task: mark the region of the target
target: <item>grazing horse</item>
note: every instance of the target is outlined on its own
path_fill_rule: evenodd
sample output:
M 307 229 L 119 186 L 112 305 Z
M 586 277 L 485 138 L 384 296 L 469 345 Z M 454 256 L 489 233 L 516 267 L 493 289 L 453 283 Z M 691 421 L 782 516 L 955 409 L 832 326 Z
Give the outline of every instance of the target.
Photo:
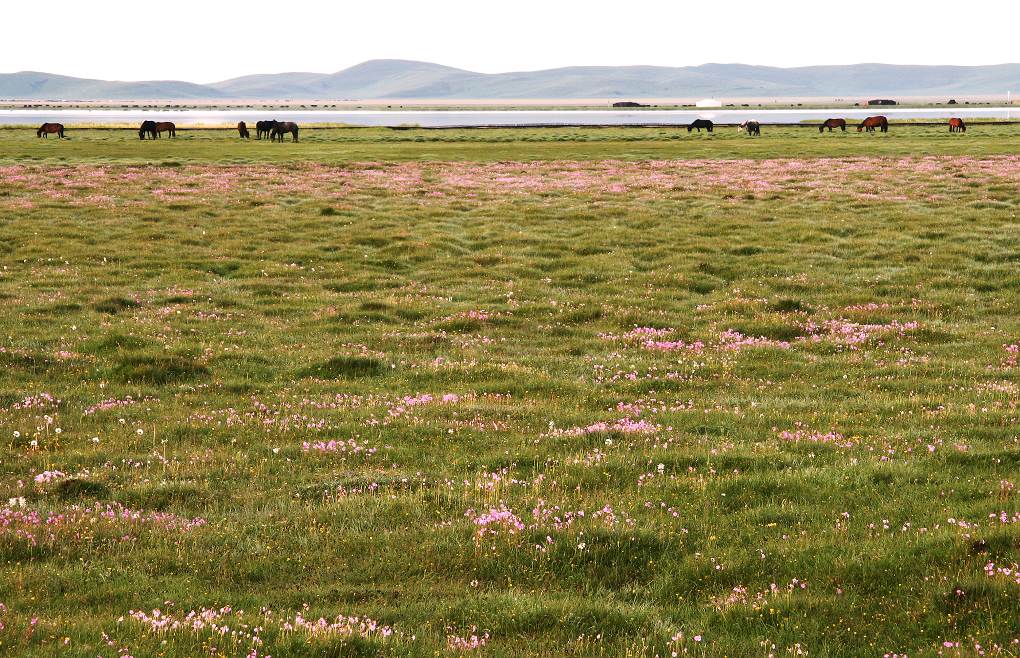
M 274 122 L 275 124 L 272 129 L 270 139 L 283 143 L 285 134 L 290 133 L 292 136 L 292 142 L 298 142 L 299 126 L 293 122 Z
M 174 138 L 176 137 L 176 127 L 174 123 L 170 122 L 162 122 L 158 123 L 155 123 L 153 129 L 157 138 L 163 132 L 169 132 L 169 137 Z
M 756 121 L 744 121 L 738 128 L 738 132 L 744 132 L 746 131 L 749 136 L 760 136 L 760 124 Z
M 868 132 L 875 132 L 875 128 L 879 128 L 882 133 L 888 132 L 888 119 L 884 116 L 879 115 L 866 118 L 857 126 L 857 131 L 861 133 L 864 129 Z
M 156 130 L 156 122 L 149 120 L 144 120 L 141 125 L 138 132 L 139 138 L 144 140 L 146 135 L 149 135 L 151 139 L 156 139 L 157 135 Z
M 949 130 L 951 133 L 955 132 L 966 133 L 966 125 L 962 118 L 951 118 L 949 121 Z
M 819 132 L 822 133 L 827 127 L 830 133 L 835 128 L 840 128 L 844 133 L 846 130 L 846 120 L 839 118 L 829 118 L 819 126 Z
M 48 137 L 48 134 L 56 133 L 59 138 L 64 138 L 64 128 L 63 124 L 57 123 L 43 123 L 37 131 L 37 137 Z
M 237 125 L 238 130 L 240 138 L 245 139 L 249 139 L 250 135 L 245 122 L 241 120 Z
M 260 140 L 264 137 L 269 138 L 274 128 L 278 123 L 276 120 L 265 120 L 256 122 L 257 137 L 256 138 Z
M 687 126 L 687 131 L 690 133 L 693 129 L 697 129 L 700 134 L 702 128 L 705 128 L 709 133 L 713 132 L 714 125 L 712 121 L 705 119 L 697 119 Z

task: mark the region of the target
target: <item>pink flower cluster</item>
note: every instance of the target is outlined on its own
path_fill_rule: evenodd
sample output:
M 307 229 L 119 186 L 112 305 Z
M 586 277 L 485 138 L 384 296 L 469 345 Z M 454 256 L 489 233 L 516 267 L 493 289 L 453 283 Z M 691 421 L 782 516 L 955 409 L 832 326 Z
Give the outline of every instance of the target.
M 700 353 L 704 351 L 706 345 L 701 341 L 697 341 L 690 343 L 681 340 L 675 341 L 664 341 L 648 340 L 642 343 L 642 347 L 647 350 L 670 351 L 685 351 L 695 353 Z
M 1006 369 L 1018 367 L 1018 358 L 1020 358 L 1020 345 L 1016 344 L 1007 344 L 1002 346 L 1006 352 L 1006 355 L 999 366 Z
M 87 408 L 83 411 L 83 415 L 94 415 L 95 413 L 112 409 L 130 406 L 142 402 L 149 402 L 158 401 L 156 398 L 146 397 L 137 400 L 128 394 L 125 398 L 121 399 L 112 398 L 103 400 Z
M 642 419 L 634 419 L 630 417 L 625 417 L 612 422 L 598 422 L 582 427 L 576 427 L 564 429 L 553 429 L 548 436 L 557 437 L 573 437 L 597 434 L 617 432 L 627 434 L 637 434 L 648 435 L 657 433 L 661 430 L 661 426 Z
M 36 475 L 33 479 L 36 484 L 47 484 L 64 478 L 67 476 L 64 472 L 57 470 L 51 471 L 47 470 Z
M 165 635 L 184 632 L 213 640 L 228 637 L 235 643 L 240 642 L 250 647 L 248 656 L 258 656 L 257 649 L 265 643 L 261 636 L 270 625 L 281 634 L 299 633 L 309 638 L 356 638 L 370 640 L 386 640 L 395 636 L 393 628 L 367 617 L 340 615 L 331 619 L 323 617 L 308 620 L 301 611 L 291 615 L 277 617 L 271 610 L 263 608 L 259 615 L 247 615 L 244 610 L 236 610 L 229 606 L 218 608 L 203 608 L 185 613 L 167 613 L 155 608 L 150 612 L 132 610 L 127 614 L 131 619 L 140 624 L 152 635 Z
M 486 537 L 493 538 L 517 534 L 525 530 L 525 525 L 513 511 L 504 504 L 497 508 L 490 508 L 487 512 L 475 515 L 474 510 L 468 510 L 464 515 L 473 518 L 473 522 L 476 527 L 475 536 L 476 543 L 481 543 Z
M 794 430 L 784 430 L 778 433 L 779 438 L 783 440 L 796 443 L 802 442 L 807 442 L 831 444 L 839 447 L 848 449 L 854 447 L 855 443 L 834 430 L 823 432 L 809 429 L 802 423 L 797 422 Z
M 755 610 L 759 610 L 768 605 L 769 600 L 779 595 L 807 589 L 807 581 L 794 578 L 785 586 L 781 587 L 775 583 L 771 583 L 767 590 L 752 593 L 748 588 L 741 586 L 736 586 L 724 597 L 712 597 L 712 603 L 716 609 L 721 611 L 734 606 L 748 606 Z
M 472 626 L 469 634 L 462 636 L 452 632 L 447 637 L 447 648 L 453 651 L 458 651 L 462 652 L 469 651 L 474 651 L 485 647 L 490 638 L 490 633 L 487 631 L 480 635 L 478 633 L 477 626 Z
M 405 396 L 391 406 L 388 411 L 388 415 L 392 418 L 397 418 L 406 414 L 416 407 L 425 406 L 435 404 L 456 404 L 461 400 L 461 396 L 453 393 L 448 393 L 438 397 L 431 394 L 424 394 L 412 396 Z
M 719 338 L 720 349 L 736 352 L 749 348 L 764 348 L 789 349 L 792 345 L 787 341 L 783 341 L 771 339 L 761 336 L 757 337 L 751 336 L 747 336 L 735 330 L 727 330 L 720 333 Z
M 118 503 L 104 504 L 96 503 L 93 507 L 73 505 L 60 512 L 42 514 L 34 510 L 15 509 L 9 506 L 0 507 L 0 541 L 15 541 L 24 542 L 31 546 L 45 545 L 50 546 L 65 542 L 74 543 L 89 543 L 101 532 L 106 532 L 113 538 L 124 540 L 134 539 L 142 531 L 147 528 L 181 532 L 188 532 L 205 525 L 207 520 L 200 518 L 190 519 L 166 512 L 145 512 L 129 509 Z
M 377 448 L 370 448 L 360 444 L 356 439 L 352 438 L 345 441 L 341 440 L 317 441 L 310 442 L 306 441 L 302 443 L 302 449 L 304 453 L 313 452 L 324 454 L 328 453 L 348 455 L 358 455 L 371 456 L 377 453 Z
M 1020 566 L 1014 563 L 1010 566 L 1006 567 L 998 565 L 990 561 L 985 565 L 984 570 L 987 577 L 992 578 L 1001 578 L 1014 583 L 1020 586 Z
M 44 392 L 34 395 L 27 396 L 21 401 L 13 404 L 9 409 L 13 411 L 35 409 L 53 409 L 58 407 L 62 401 L 49 393 Z
M 920 324 L 915 321 L 907 322 L 892 321 L 886 324 L 875 324 L 857 323 L 842 319 L 823 321 L 821 325 L 809 321 L 804 324 L 804 328 L 809 334 L 805 339 L 811 342 L 827 342 L 848 346 L 852 349 L 858 349 L 860 345 L 868 342 L 877 337 L 888 335 L 896 335 L 903 338 L 909 332 L 918 329 Z

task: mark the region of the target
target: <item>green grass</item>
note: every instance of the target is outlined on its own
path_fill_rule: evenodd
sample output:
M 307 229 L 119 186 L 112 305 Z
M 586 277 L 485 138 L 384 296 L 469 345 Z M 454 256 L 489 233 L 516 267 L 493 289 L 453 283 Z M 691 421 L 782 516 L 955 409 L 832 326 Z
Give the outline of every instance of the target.
M 300 144 L 242 143 L 222 133 L 186 133 L 174 141 L 140 142 L 128 133 L 75 131 L 67 142 L 0 130 L 0 503 L 0 600 L 0 651 L 22 656 L 147 656 L 248 655 L 247 624 L 264 626 L 259 656 L 420 656 L 457 653 L 449 636 L 490 635 L 480 655 L 766 656 L 806 651 L 812 656 L 936 655 L 946 641 L 962 643 L 944 655 L 975 656 L 974 642 L 1017 656 L 1019 584 L 984 567 L 1020 563 L 1020 524 L 989 519 L 1018 513 L 1017 369 L 1005 348 L 1020 336 L 1018 201 L 1020 129 L 986 126 L 961 136 L 914 126 L 888 135 L 824 134 L 804 129 L 772 129 L 756 140 L 727 131 L 699 137 L 663 130 L 309 131 Z M 230 605 L 223 622 L 242 635 L 152 631 L 128 611 L 182 613 Z M 394 628 L 396 636 L 280 630 L 307 603 L 306 618 L 363 615 Z M 524 527 L 492 519 L 488 527 L 473 520 L 503 505 Z M 60 519 L 48 533 L 16 515 L 34 512 Z M 123 506 L 140 517 L 106 519 L 93 506 Z

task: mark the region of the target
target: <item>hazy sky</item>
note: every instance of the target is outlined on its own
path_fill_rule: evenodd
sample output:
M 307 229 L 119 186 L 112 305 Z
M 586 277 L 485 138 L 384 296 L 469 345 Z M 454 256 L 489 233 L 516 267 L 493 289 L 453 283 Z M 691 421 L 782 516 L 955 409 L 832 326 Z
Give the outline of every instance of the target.
M 950 16 L 941 3 L 894 0 L 855 3 L 795 0 L 708 2 L 621 0 L 614 2 L 559 0 L 447 0 L 417 1 L 287 0 L 232 2 L 213 0 L 91 0 L 52 0 L 39 4 L 15 0 L 3 6 L 4 35 L 0 41 L 0 72 L 31 70 L 108 79 L 132 80 L 170 78 L 206 83 L 245 74 L 291 71 L 334 72 L 370 58 L 421 59 L 486 73 L 568 66 L 645 64 L 679 66 L 718 62 L 787 66 L 873 62 L 912 64 L 990 64 L 1020 61 L 1015 32 L 1020 16 L 1020 1 L 985 0 L 976 13 Z M 839 9 L 819 10 L 828 4 Z

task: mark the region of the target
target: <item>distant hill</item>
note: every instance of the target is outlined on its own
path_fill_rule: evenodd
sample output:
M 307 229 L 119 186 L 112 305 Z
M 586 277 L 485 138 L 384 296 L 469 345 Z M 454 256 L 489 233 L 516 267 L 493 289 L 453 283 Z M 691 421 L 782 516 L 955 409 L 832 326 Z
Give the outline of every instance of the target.
M 784 68 L 731 64 L 710 64 L 688 67 L 629 66 L 621 67 L 571 67 L 529 72 L 483 74 L 429 63 L 401 60 L 372 60 L 336 73 L 324 74 L 303 72 L 251 75 L 206 85 L 175 81 L 121 82 L 83 79 L 36 72 L 0 74 L 0 98 L 46 100 L 171 99 L 179 100 L 252 99 L 453 99 L 483 98 L 492 99 L 581 98 L 631 99 L 642 98 L 833 96 L 929 96 L 1003 93 L 1008 90 L 1020 91 L 1020 64 L 963 67 L 957 66 L 914 66 L 870 64 Z
M 24 99 L 55 100 L 62 99 L 85 100 L 170 98 L 177 99 L 208 99 L 223 98 L 215 88 L 204 85 L 178 81 L 119 82 L 77 78 L 46 73 L 26 71 L 10 74 L 0 74 L 0 99 Z

